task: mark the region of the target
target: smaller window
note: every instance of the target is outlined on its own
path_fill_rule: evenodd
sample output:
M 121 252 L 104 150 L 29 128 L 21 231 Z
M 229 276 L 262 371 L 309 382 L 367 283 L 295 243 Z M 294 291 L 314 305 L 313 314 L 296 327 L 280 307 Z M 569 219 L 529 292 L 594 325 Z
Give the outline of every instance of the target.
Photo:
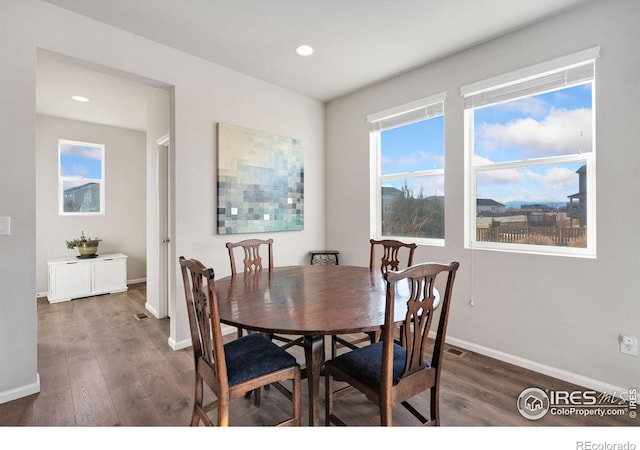
M 444 93 L 367 116 L 371 129 L 372 178 L 371 234 L 375 239 L 388 238 L 407 239 L 426 244 L 444 245 Z
M 58 153 L 59 207 L 59 215 L 76 215 L 80 214 L 93 215 L 99 215 L 104 214 L 105 195 L 104 180 L 104 167 L 105 145 L 64 140 L 59 140 Z

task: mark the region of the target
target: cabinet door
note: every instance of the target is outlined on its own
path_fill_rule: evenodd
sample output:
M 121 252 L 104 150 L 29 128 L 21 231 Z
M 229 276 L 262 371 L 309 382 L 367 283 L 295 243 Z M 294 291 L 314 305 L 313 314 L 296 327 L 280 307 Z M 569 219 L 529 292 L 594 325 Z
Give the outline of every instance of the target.
M 119 258 L 115 259 L 96 260 L 94 263 L 93 286 L 93 291 L 95 294 L 121 291 L 126 290 L 126 258 Z
M 88 296 L 91 295 L 91 266 L 82 262 L 75 263 L 58 264 L 51 266 L 50 271 L 51 295 L 54 300 L 61 299 L 68 299 Z

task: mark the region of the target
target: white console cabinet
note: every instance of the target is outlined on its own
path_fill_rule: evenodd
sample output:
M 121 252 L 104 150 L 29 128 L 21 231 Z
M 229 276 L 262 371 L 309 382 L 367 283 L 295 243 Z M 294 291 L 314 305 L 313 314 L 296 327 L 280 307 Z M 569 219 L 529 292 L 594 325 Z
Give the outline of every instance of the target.
M 49 281 L 48 286 L 48 302 L 53 303 L 67 301 L 72 299 L 110 293 L 122 292 L 127 290 L 127 255 L 116 253 L 100 255 L 94 258 L 81 259 L 76 257 L 57 258 L 48 260 Z

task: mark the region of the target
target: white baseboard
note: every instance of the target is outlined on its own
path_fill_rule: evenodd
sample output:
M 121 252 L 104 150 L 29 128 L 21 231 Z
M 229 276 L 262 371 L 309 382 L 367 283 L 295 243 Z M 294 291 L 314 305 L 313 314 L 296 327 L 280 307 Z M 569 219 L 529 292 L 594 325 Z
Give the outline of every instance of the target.
M 2 392 L 0 392 L 0 404 L 6 403 L 14 400 L 38 393 L 40 392 L 40 379 L 38 373 L 36 376 L 36 382 L 28 385 L 21 386 L 21 387 Z
M 145 302 L 145 309 L 149 312 L 157 319 L 161 318 L 160 317 L 159 313 L 156 308 L 155 308 L 150 304 L 147 302 Z
M 613 396 L 618 397 L 627 392 L 628 388 L 623 388 L 561 369 L 553 367 L 513 355 L 483 346 L 464 340 L 448 336 L 445 341 L 448 344 L 458 347 L 527 369 L 555 378 L 574 384 L 600 392 L 606 393 Z
M 192 344 L 191 339 L 184 340 L 177 343 L 173 338 L 169 337 L 168 341 L 168 345 L 175 351 L 190 347 Z M 236 331 L 235 327 L 227 325 L 222 325 L 221 330 L 223 335 L 234 333 Z
M 168 341 L 168 345 L 175 351 L 190 347 L 192 344 L 191 339 L 184 340 L 179 342 L 175 341 L 173 338 L 169 337 Z
M 146 283 L 146 278 L 141 278 L 137 279 L 127 280 L 127 285 L 142 283 Z M 44 292 L 37 292 L 36 294 L 36 298 L 47 297 L 48 293 L 47 291 L 42 291 Z

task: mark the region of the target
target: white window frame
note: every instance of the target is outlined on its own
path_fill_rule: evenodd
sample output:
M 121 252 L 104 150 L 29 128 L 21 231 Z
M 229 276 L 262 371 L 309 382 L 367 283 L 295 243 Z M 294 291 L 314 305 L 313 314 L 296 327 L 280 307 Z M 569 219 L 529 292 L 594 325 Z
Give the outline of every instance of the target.
M 58 207 L 59 215 L 64 216 L 100 216 L 105 215 L 105 199 L 106 195 L 105 170 L 105 145 L 87 142 L 59 139 L 58 144 Z M 61 159 L 61 149 L 63 145 L 67 145 L 88 146 L 100 149 L 101 155 L 101 179 L 83 178 L 84 181 L 96 183 L 99 185 L 100 195 L 100 210 L 96 212 L 90 211 L 84 211 L 64 212 L 64 182 L 79 179 L 75 177 L 62 176 Z
M 446 91 L 427 97 L 423 98 L 375 113 L 369 114 L 367 118 L 370 130 L 370 236 L 374 239 L 393 239 L 405 241 L 409 240 L 420 245 L 445 246 L 445 239 L 382 235 L 382 183 L 386 180 L 392 180 L 440 175 L 444 178 L 445 174 L 444 167 L 440 169 L 426 170 L 398 173 L 383 176 L 381 172 L 381 131 L 437 117 L 444 116 L 444 103 L 446 99 Z
M 596 258 L 596 156 L 595 83 L 595 61 L 599 56 L 599 47 L 593 48 L 461 87 L 460 91 L 465 100 L 465 138 L 465 190 L 464 207 L 465 215 L 464 246 L 468 249 L 482 249 L 523 253 L 542 254 Z M 484 171 L 512 168 L 521 168 L 539 165 L 567 163 L 568 162 L 585 162 L 588 191 L 587 200 L 587 248 L 516 244 L 476 241 L 476 214 L 477 204 L 476 185 L 477 173 Z M 531 96 L 558 89 L 587 83 L 592 82 L 592 148 L 590 152 L 524 160 L 478 165 L 474 164 L 474 109 L 480 106 L 496 104 L 502 101 Z

